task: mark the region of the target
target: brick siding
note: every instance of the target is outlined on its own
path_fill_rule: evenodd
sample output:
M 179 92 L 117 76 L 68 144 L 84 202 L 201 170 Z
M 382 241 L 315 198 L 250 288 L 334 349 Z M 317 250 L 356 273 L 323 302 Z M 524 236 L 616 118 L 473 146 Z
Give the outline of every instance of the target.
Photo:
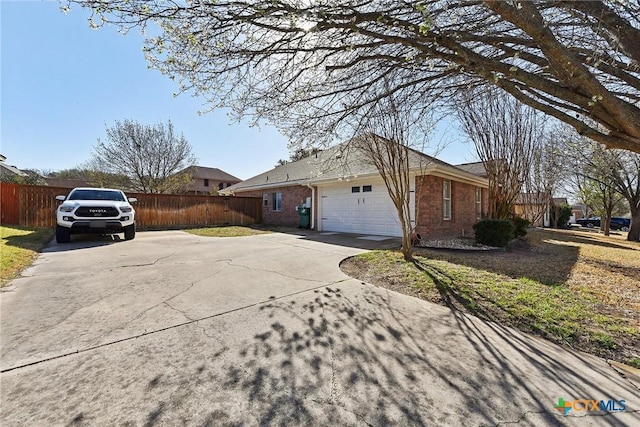
M 443 178 L 430 175 L 416 177 L 416 187 L 417 231 L 423 238 L 428 239 L 459 236 L 464 235 L 468 236 L 473 235 L 472 225 L 476 223 L 476 186 L 451 180 L 452 185 L 451 192 L 452 215 L 450 220 L 443 220 Z M 295 208 L 312 195 L 311 189 L 305 186 L 296 185 L 236 193 L 240 196 L 262 198 L 265 193 L 269 196 L 267 206 L 262 206 L 262 219 L 264 224 L 271 225 L 297 227 L 299 223 L 299 216 Z M 276 211 L 272 209 L 272 194 L 276 192 L 282 192 L 282 211 Z M 488 189 L 482 188 L 482 213 L 485 217 L 488 204 Z M 313 202 L 314 216 L 317 220 L 317 201 L 318 191 Z
M 429 175 L 416 177 L 416 193 L 417 225 L 416 229 L 423 239 L 429 239 L 460 236 L 468 236 L 473 235 L 473 224 L 477 223 L 476 212 L 476 186 L 451 180 L 451 219 L 445 220 L 443 209 L 443 178 Z M 482 188 L 482 212 L 485 217 L 488 203 L 488 191 Z
M 238 196 L 249 197 L 257 197 L 262 199 L 265 192 L 268 196 L 268 204 L 262 207 L 262 214 L 263 224 L 270 225 L 297 227 L 300 223 L 300 219 L 295 207 L 306 201 L 306 197 L 311 197 L 312 193 L 311 189 L 305 186 L 295 185 L 297 186 L 289 186 L 273 188 L 258 191 L 238 192 Z M 272 194 L 277 192 L 282 193 L 282 208 L 279 212 L 272 209 L 273 198 Z

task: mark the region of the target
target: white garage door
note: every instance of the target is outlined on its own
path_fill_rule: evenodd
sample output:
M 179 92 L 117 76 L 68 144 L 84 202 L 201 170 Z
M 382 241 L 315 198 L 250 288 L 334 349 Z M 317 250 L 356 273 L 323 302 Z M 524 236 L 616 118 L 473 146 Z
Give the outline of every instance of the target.
M 329 231 L 390 236 L 402 236 L 401 230 L 396 210 L 389 196 L 385 184 L 379 180 L 374 182 L 350 183 L 319 188 L 321 231 Z M 414 200 L 412 191 L 411 203 L 412 219 L 414 210 Z

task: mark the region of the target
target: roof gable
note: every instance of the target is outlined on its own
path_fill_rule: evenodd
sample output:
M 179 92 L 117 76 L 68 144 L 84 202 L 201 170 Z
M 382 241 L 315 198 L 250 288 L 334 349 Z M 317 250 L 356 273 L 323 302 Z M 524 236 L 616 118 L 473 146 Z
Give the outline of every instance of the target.
M 215 181 L 234 182 L 240 182 L 240 179 L 220 169 L 201 166 L 191 166 L 178 173 L 187 172 L 191 173 L 193 178 L 215 180 Z
M 488 177 L 487 172 L 483 162 L 473 162 L 471 163 L 457 164 L 456 167 L 472 174 L 483 177 Z
M 312 184 L 375 175 L 379 174 L 377 168 L 357 146 L 353 139 L 343 143 L 318 152 L 302 159 L 281 165 L 225 189 L 221 193 L 228 194 L 238 191 L 247 191 L 280 186 Z M 470 180 L 474 180 L 478 177 L 443 161 L 427 155 L 416 150 L 409 149 L 409 163 L 412 170 L 438 169 L 442 173 L 448 173 L 465 176 Z

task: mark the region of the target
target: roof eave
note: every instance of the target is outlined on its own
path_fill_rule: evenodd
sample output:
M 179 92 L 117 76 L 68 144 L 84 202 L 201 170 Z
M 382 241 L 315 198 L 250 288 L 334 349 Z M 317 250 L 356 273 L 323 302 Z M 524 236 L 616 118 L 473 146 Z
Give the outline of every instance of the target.
M 461 182 L 486 188 L 488 188 L 489 184 L 488 179 L 478 176 L 454 167 L 445 167 L 441 165 L 436 165 L 430 173 L 437 176 L 444 177 L 452 177 Z
M 301 185 L 305 185 L 309 182 L 309 179 L 299 180 L 269 183 L 254 185 L 247 187 L 235 188 L 229 187 L 219 191 L 219 193 L 227 195 L 225 194 L 229 193 L 230 194 L 242 192 L 256 191 L 258 190 L 276 188 L 281 187 Z

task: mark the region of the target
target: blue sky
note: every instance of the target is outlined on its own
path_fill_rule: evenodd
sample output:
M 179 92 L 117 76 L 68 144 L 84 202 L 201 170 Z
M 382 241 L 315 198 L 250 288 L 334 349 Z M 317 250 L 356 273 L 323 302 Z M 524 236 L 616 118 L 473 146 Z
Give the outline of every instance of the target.
M 171 120 L 176 130 L 184 134 L 191 145 L 200 165 L 220 168 L 242 179 L 246 179 L 273 167 L 278 160 L 289 156 L 286 138 L 274 128 L 265 124 L 257 128 L 241 123 L 232 123 L 225 111 L 219 110 L 199 116 L 197 112 L 204 108 L 203 100 L 186 94 L 173 97 L 178 85 L 157 71 L 148 69 L 142 51 L 142 38 L 138 32 L 132 31 L 126 36 L 119 34 L 113 26 L 91 31 L 87 22 L 87 12 L 76 6 L 66 15 L 60 12 L 58 2 L 24 1 L 2 1 L 0 5 L 1 27 L 1 139 L 0 152 L 7 157 L 7 163 L 23 168 L 58 170 L 75 167 L 88 160 L 97 139 L 105 137 L 105 124 L 111 126 L 116 120 L 131 119 L 147 124 Z M 473 162 L 472 146 L 453 142 L 438 157 L 452 163 Z M 452 126 L 445 126 L 450 130 L 434 136 L 436 143 L 458 137 Z

